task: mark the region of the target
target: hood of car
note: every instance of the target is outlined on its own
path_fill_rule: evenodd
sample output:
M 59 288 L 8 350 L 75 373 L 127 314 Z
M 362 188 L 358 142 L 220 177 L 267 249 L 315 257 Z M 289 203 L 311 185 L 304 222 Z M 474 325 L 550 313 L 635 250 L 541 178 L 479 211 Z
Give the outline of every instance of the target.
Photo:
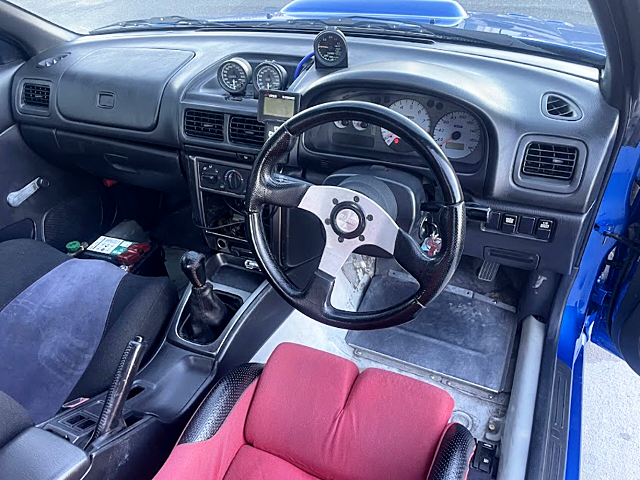
M 266 13 L 272 21 L 279 19 L 330 18 L 359 15 L 376 18 L 401 21 L 406 20 L 467 30 L 483 31 L 502 34 L 591 52 L 604 55 L 604 46 L 598 29 L 594 26 L 576 24 L 552 19 L 544 19 L 518 14 L 500 14 L 484 12 L 468 12 L 455 0 L 399 0 L 392 2 L 385 0 L 369 0 L 365 2 L 354 0 L 294 0 L 281 9 Z M 258 15 L 251 15 L 243 18 L 255 20 Z

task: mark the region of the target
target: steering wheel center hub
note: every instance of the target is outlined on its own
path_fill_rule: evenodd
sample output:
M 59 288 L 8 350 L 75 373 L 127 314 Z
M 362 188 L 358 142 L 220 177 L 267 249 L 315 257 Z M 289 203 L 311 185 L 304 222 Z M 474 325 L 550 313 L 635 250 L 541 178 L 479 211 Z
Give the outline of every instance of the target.
M 365 216 L 360 206 L 352 202 L 342 202 L 335 206 L 331 213 L 331 225 L 334 231 L 338 236 L 349 239 L 357 237 L 364 231 L 366 224 Z

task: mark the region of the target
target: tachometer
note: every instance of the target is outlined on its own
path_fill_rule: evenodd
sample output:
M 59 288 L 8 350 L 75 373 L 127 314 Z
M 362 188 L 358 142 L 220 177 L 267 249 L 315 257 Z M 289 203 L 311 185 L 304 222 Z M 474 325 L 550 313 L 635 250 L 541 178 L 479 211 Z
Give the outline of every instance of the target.
M 240 57 L 236 57 L 222 63 L 218 71 L 218 79 L 221 86 L 230 93 L 236 95 L 241 94 L 245 91 L 252 73 L 252 67 L 247 61 Z
M 422 104 L 415 100 L 411 99 L 401 99 L 391 104 L 389 108 L 394 111 L 400 113 L 411 120 L 427 132 L 429 132 L 431 127 L 431 123 L 429 115 L 426 108 Z M 403 150 L 407 149 L 407 147 L 397 135 L 381 127 L 381 135 L 386 144 L 394 149 Z
M 261 90 L 285 90 L 288 75 L 286 69 L 276 62 L 268 61 L 262 63 L 255 68 L 253 78 L 253 82 L 256 89 Z
M 462 158 L 471 154 L 477 147 L 480 142 L 482 134 L 480 125 L 473 115 L 469 113 L 461 111 L 455 111 L 446 115 L 439 120 L 435 127 L 433 136 L 435 140 L 449 158 Z

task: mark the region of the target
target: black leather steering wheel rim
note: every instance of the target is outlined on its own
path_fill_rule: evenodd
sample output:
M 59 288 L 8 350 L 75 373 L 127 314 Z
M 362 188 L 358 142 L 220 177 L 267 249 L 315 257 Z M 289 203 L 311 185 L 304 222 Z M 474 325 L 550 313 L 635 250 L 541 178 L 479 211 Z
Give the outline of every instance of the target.
M 446 156 L 430 135 L 406 117 L 385 107 L 371 103 L 355 101 L 341 101 L 321 104 L 302 111 L 283 124 L 265 144 L 257 158 L 247 186 L 246 201 L 250 238 L 259 264 L 271 284 L 289 304 L 309 317 L 328 325 L 355 330 L 384 328 L 404 323 L 410 320 L 442 290 L 453 274 L 462 254 L 466 222 L 462 189 L 454 170 Z M 396 227 L 394 244 L 390 246 L 390 237 L 383 232 L 390 230 L 389 218 L 375 202 L 360 194 L 340 187 L 314 186 L 304 181 L 278 174 L 277 167 L 294 147 L 297 138 L 309 129 L 338 120 L 359 120 L 385 128 L 395 133 L 421 156 L 431 170 L 442 192 L 443 204 L 440 213 L 439 229 L 442 240 L 442 249 L 435 258 L 428 257 L 407 233 Z M 375 214 L 366 226 L 361 239 L 375 237 L 386 245 L 386 249 L 421 284 L 416 294 L 398 305 L 374 312 L 349 312 L 335 309 L 330 303 L 336 264 L 329 258 L 323 267 L 330 234 L 336 235 L 342 245 L 358 242 L 357 238 L 346 240 L 332 224 L 333 231 L 325 226 L 328 237 L 320 268 L 305 289 L 300 290 L 287 278 L 272 253 L 262 224 L 262 209 L 268 204 L 284 207 L 304 208 L 314 212 L 321 221 L 328 215 L 314 210 L 336 208 L 346 203 Z M 321 206 L 312 205 L 320 198 Z M 328 217 L 323 223 L 330 224 Z

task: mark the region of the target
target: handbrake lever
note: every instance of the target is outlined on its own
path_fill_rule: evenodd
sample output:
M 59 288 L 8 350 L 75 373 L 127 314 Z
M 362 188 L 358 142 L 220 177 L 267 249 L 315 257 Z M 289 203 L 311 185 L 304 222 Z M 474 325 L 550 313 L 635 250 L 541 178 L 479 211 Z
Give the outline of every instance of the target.
M 135 378 L 138 372 L 146 346 L 143 337 L 137 336 L 129 342 L 123 353 L 113 381 L 106 397 L 104 405 L 94 432 L 87 446 L 99 439 L 106 436 L 117 432 L 125 428 L 126 424 L 123 413 L 125 404 Z

